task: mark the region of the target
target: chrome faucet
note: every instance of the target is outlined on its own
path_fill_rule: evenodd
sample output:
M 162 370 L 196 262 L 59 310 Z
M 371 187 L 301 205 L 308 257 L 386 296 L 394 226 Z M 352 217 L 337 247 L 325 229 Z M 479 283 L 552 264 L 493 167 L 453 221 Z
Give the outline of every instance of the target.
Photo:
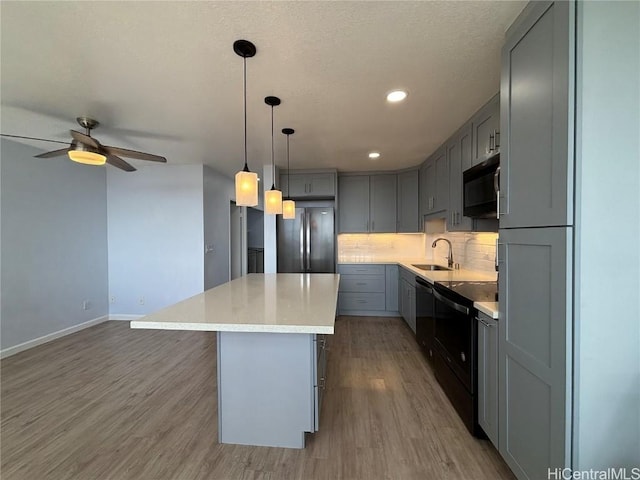
M 447 243 L 449 248 L 448 257 L 448 266 L 449 268 L 453 268 L 454 264 L 452 250 L 452 246 L 451 242 L 447 239 L 442 237 L 435 239 L 433 243 L 432 244 L 432 248 L 436 248 L 436 245 L 438 241 L 443 240 Z

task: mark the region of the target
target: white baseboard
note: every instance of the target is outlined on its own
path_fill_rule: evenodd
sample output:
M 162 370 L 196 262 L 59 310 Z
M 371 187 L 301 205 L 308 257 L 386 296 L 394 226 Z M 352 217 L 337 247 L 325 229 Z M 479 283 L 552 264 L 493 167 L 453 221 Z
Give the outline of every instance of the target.
M 56 339 L 96 325 L 105 322 L 111 318 L 107 315 L 98 317 L 83 323 L 66 328 L 17 345 L 0 350 L 0 358 L 5 358 L 23 351 L 51 341 Z
M 145 315 L 124 314 L 111 314 L 108 316 L 108 320 L 130 321 L 139 319 L 143 317 Z

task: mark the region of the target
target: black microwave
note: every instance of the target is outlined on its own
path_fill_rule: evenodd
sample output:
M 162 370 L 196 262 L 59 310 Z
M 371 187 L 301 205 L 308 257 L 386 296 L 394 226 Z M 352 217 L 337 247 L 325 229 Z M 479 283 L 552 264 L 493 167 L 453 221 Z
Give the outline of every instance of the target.
M 489 159 L 464 171 L 463 174 L 463 215 L 472 218 L 497 218 L 497 199 L 499 187 L 500 155 L 498 154 Z

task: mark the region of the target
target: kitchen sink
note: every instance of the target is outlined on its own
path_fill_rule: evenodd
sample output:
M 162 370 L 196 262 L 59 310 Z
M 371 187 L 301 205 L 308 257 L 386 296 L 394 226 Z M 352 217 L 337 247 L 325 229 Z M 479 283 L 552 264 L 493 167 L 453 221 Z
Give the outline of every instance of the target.
M 419 269 L 427 271 L 450 271 L 453 269 L 444 266 L 433 264 L 413 264 L 411 265 Z

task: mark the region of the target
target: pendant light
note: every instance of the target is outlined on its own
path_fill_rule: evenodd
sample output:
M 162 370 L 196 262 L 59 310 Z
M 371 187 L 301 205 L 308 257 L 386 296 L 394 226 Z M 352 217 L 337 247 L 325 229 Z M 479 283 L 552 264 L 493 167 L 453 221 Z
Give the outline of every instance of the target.
M 258 205 L 258 174 L 250 171 L 247 162 L 247 122 L 246 89 L 246 58 L 253 57 L 256 53 L 256 48 L 254 44 L 246 40 L 236 40 L 233 45 L 234 52 L 243 58 L 243 88 L 244 130 L 244 157 L 245 161 L 243 170 L 239 171 L 235 176 L 236 206 L 248 206 L 250 207 Z
M 289 139 L 290 135 L 294 134 L 294 130 L 290 128 L 284 128 L 281 132 L 287 136 L 287 196 L 282 203 L 283 215 L 283 219 L 295 219 L 295 202 L 289 198 L 290 189 L 290 164 L 289 143 Z
M 282 214 L 282 192 L 275 188 L 275 173 L 274 150 L 274 117 L 273 110 L 274 106 L 280 105 L 281 101 L 278 97 L 269 96 L 265 98 L 265 103 L 271 107 L 271 148 L 272 170 L 273 179 L 271 188 L 269 191 L 265 191 L 264 202 L 265 213 L 270 214 Z

